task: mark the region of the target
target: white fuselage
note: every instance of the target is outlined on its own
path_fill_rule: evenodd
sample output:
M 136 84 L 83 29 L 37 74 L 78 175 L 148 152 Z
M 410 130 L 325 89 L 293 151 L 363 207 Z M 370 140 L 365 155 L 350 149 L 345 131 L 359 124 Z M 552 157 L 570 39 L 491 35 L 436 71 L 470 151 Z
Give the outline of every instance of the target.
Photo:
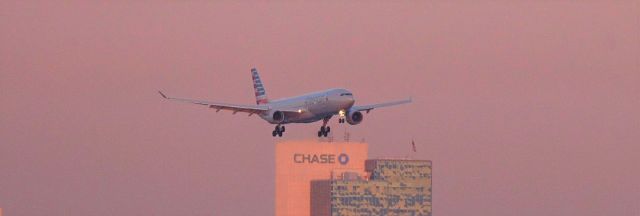
M 355 101 L 352 93 L 345 89 L 331 89 L 323 91 L 311 93 L 299 96 L 270 101 L 267 105 L 270 111 L 260 115 L 261 118 L 273 124 L 302 123 L 308 123 L 318 121 L 332 116 L 337 114 L 341 111 L 346 112 L 352 107 Z M 291 110 L 293 109 L 301 111 L 297 113 L 286 113 L 285 118 L 283 122 L 273 122 L 270 117 L 272 113 L 281 110 Z

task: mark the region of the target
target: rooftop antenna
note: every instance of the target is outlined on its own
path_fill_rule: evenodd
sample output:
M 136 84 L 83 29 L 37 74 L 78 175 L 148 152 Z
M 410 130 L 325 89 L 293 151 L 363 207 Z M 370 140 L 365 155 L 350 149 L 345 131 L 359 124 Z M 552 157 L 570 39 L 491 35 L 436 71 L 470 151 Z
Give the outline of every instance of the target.
M 414 138 L 412 136 L 411 142 L 412 154 L 411 152 L 412 157 L 415 157 L 416 153 L 417 155 L 417 150 Z
M 412 150 L 414 154 L 417 152 L 417 151 L 414 139 L 412 138 L 411 144 L 412 146 Z
M 415 142 L 413 137 L 412 136 L 411 143 L 411 152 L 410 152 L 404 157 L 407 159 L 412 159 L 415 155 L 417 151 Z

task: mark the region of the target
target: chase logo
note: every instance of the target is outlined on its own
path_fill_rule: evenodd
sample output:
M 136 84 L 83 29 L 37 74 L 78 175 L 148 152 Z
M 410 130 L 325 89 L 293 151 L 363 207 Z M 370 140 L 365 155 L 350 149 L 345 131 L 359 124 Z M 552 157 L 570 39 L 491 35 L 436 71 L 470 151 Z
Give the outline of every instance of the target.
M 349 162 L 349 158 L 347 154 L 342 153 L 342 155 L 341 153 L 338 157 L 338 160 L 340 164 L 345 165 Z
M 297 153 L 293 155 L 293 159 L 294 163 L 298 163 L 319 164 L 335 164 L 337 159 L 337 162 L 341 164 L 342 165 L 346 165 L 349 161 L 349 157 L 347 154 L 343 153 L 337 156 L 334 154 L 305 154 Z

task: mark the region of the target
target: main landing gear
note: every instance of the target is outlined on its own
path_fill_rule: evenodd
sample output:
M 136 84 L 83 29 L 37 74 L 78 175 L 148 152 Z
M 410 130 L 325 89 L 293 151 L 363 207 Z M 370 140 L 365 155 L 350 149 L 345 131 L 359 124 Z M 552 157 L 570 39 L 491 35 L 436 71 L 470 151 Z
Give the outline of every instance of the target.
M 329 132 L 330 132 L 331 128 L 328 126 L 322 126 L 318 132 L 318 137 L 323 137 L 321 136 L 327 137 Z
M 327 137 L 331 129 L 329 126 L 326 126 L 328 122 L 331 117 L 327 117 L 323 119 L 323 124 L 318 132 L 318 137 L 323 137 L 321 136 Z
M 273 132 L 272 130 L 272 135 L 273 137 L 277 136 L 282 137 L 282 136 L 285 131 L 285 126 L 277 125 L 274 130 Z

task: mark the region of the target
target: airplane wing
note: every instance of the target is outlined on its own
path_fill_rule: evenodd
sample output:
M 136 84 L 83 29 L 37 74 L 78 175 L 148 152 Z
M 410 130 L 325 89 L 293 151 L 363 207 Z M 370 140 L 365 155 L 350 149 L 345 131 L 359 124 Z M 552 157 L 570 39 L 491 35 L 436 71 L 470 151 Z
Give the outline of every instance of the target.
M 354 106 L 353 105 L 352 110 L 359 111 L 366 111 L 366 113 L 368 113 L 372 110 L 378 108 L 397 105 L 413 102 L 411 98 L 408 99 L 395 101 L 392 101 L 383 103 L 367 105 Z
M 190 99 L 178 98 L 169 97 L 160 91 L 158 91 L 161 96 L 165 99 L 201 105 L 208 106 L 209 108 L 216 109 L 216 112 L 223 110 L 228 110 L 233 111 L 233 115 L 238 112 L 242 112 L 249 113 L 249 115 L 258 114 L 269 110 L 269 107 L 262 105 L 263 106 L 257 105 L 241 105 L 222 103 L 197 100 Z

